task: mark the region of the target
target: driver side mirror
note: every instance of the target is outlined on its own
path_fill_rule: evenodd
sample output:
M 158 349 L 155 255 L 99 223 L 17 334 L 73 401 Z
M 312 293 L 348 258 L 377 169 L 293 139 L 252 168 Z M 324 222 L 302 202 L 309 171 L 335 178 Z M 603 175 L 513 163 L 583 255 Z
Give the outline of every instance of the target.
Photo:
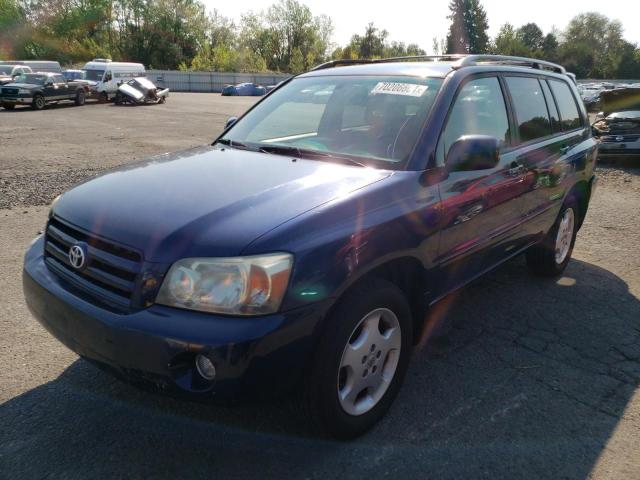
M 466 135 L 461 137 L 452 144 L 448 152 L 445 165 L 448 172 L 490 169 L 493 168 L 498 164 L 500 155 L 500 143 L 498 139 L 494 137 L 483 135 Z
M 237 122 L 238 118 L 234 116 L 230 117 L 229 117 L 225 125 L 225 130 L 229 128 L 235 124 Z

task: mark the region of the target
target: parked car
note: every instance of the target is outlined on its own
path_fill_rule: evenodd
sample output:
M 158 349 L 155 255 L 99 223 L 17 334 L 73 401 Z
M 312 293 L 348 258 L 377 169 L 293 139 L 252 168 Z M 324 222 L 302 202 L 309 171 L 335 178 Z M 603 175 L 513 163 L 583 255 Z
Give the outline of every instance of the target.
M 262 96 L 267 93 L 267 89 L 263 86 L 252 83 L 241 83 L 236 85 L 229 85 L 225 86 L 222 90 L 221 95 L 226 96 Z
M 96 97 L 100 102 L 107 102 L 115 98 L 119 85 L 133 78 L 142 77 L 146 76 L 145 68 L 143 64 L 126 62 L 113 62 L 108 59 L 97 58 L 92 61 L 85 64 L 83 68 L 85 72 L 85 79 L 96 83 L 92 88 L 92 96 Z
M 72 101 L 79 106 L 85 104 L 86 93 L 83 85 L 76 82 L 68 82 L 61 74 L 49 73 L 28 73 L 20 75 L 11 83 L 2 86 L 0 90 L 0 103 L 4 109 L 12 110 L 18 105 L 27 105 L 36 110 L 42 110 L 47 104 L 65 101 Z
M 158 89 L 155 84 L 146 78 L 138 77 L 121 84 L 118 88 L 115 99 L 116 105 L 127 104 L 139 105 L 146 104 L 152 104 L 165 103 L 169 95 L 169 88 Z
M 29 67 L 33 72 L 40 72 L 61 73 L 62 69 L 58 61 L 38 60 L 12 60 L 10 61 L 2 61 L 3 64 L 20 65 Z
M 69 81 L 73 81 L 83 85 L 85 89 L 86 95 L 88 97 L 92 95 L 92 93 L 95 89 L 97 82 L 93 81 L 87 79 L 87 72 L 83 70 L 71 69 L 67 69 L 62 72 L 63 76 Z
M 555 278 L 565 270 L 594 188 L 597 145 L 576 88 L 561 66 L 539 60 L 471 54 L 465 57 L 419 57 L 410 62 L 387 60 L 333 61 L 288 81 L 238 119 L 230 119 L 222 135 L 211 145 L 163 156 L 101 175 L 64 193 L 52 205 L 45 233 L 35 239 L 25 255 L 23 281 L 26 303 L 36 318 L 58 339 L 81 356 L 135 382 L 210 400 L 277 394 L 292 394 L 303 404 L 306 417 L 321 431 L 343 439 L 362 434 L 384 415 L 401 387 L 413 346 L 422 336 L 427 310 L 445 296 L 518 254 L 524 254 L 533 273 Z
M 600 155 L 604 157 L 640 157 L 640 88 L 629 87 L 621 89 L 609 90 L 601 94 L 601 101 L 602 111 L 597 116 L 597 120 L 594 124 L 594 135 L 600 139 Z
M 7 84 L 13 82 L 15 78 L 21 74 L 26 73 L 32 73 L 30 67 L 19 65 L 10 65 L 0 64 L 0 85 Z

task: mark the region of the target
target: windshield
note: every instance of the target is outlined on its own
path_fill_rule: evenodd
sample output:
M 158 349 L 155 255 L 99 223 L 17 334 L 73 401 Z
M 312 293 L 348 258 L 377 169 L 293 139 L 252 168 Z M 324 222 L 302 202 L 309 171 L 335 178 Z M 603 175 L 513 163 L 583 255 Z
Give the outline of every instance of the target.
M 64 72 L 64 75 L 67 80 L 70 80 L 85 79 L 86 73 L 85 71 L 68 71 Z
M 434 78 L 362 76 L 324 76 L 294 79 L 260 103 L 240 121 L 221 139 L 223 143 L 276 153 L 286 153 L 288 148 L 294 149 L 299 157 L 304 151 L 320 153 L 329 160 L 331 156 L 354 158 L 360 163 L 380 168 L 398 169 L 407 159 L 413 148 L 442 81 Z
M 0 74 L 6 75 L 10 75 L 13 69 L 13 66 L 11 65 L 0 65 Z
M 38 85 L 44 85 L 45 81 L 47 77 L 46 75 L 38 74 L 22 74 L 15 78 L 15 83 L 31 84 Z
M 103 77 L 104 73 L 104 70 L 100 70 L 86 69 L 88 70 L 84 70 L 85 74 L 84 79 L 94 81 L 101 81 Z

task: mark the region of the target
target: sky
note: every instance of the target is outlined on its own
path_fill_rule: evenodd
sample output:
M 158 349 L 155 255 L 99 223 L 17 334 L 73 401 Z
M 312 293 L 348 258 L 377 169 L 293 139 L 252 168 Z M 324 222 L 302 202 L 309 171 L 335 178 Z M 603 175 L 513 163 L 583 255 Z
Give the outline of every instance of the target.
M 424 1 L 408 0 L 379 1 L 343 0 L 298 0 L 310 7 L 314 15 L 325 14 L 331 17 L 335 28 L 333 41 L 338 45 L 346 45 L 354 33 L 363 33 L 366 25 L 371 21 L 379 28 L 385 28 L 389 33 L 389 40 L 416 43 L 431 54 L 433 37 L 445 38 L 449 24 L 447 17 L 449 0 Z M 580 13 L 593 11 L 621 21 L 624 28 L 624 37 L 629 41 L 640 44 L 640 0 L 617 0 L 613 2 L 596 0 L 480 0 L 488 15 L 490 36 L 494 37 L 502 24 L 508 22 L 517 27 L 530 22 L 536 22 L 546 35 L 553 27 L 563 31 L 571 18 Z M 221 2 L 214 0 L 202 0 L 210 10 L 216 9 L 222 14 L 239 21 L 241 14 L 250 10 L 259 11 L 265 9 L 277 0 L 243 0 L 239 2 Z

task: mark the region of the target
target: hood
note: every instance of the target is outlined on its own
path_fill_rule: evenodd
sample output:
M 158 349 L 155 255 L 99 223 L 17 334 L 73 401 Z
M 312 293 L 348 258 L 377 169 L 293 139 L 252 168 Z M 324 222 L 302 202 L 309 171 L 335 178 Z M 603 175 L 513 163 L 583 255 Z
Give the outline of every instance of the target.
M 3 87 L 19 88 L 28 89 L 34 89 L 42 86 L 40 85 L 29 84 L 23 83 L 8 83 L 3 85 Z
M 606 120 L 613 121 L 635 120 L 640 121 L 640 108 L 639 110 L 635 110 L 616 112 L 611 114 L 606 117 Z
M 389 176 L 390 171 L 309 160 L 292 161 L 290 157 L 207 146 L 173 154 L 156 157 L 142 163 L 115 170 L 77 186 L 63 195 L 54 205 L 53 213 L 83 229 L 142 251 L 146 260 L 153 262 L 172 262 L 179 258 L 199 256 L 237 256 L 253 240 L 296 216 Z
M 621 88 L 602 92 L 601 97 L 601 109 L 607 114 L 615 112 L 630 111 L 635 111 L 640 110 L 640 88 Z
M 13 77 L 9 75 L 6 75 L 0 74 L 0 84 L 12 83 Z

